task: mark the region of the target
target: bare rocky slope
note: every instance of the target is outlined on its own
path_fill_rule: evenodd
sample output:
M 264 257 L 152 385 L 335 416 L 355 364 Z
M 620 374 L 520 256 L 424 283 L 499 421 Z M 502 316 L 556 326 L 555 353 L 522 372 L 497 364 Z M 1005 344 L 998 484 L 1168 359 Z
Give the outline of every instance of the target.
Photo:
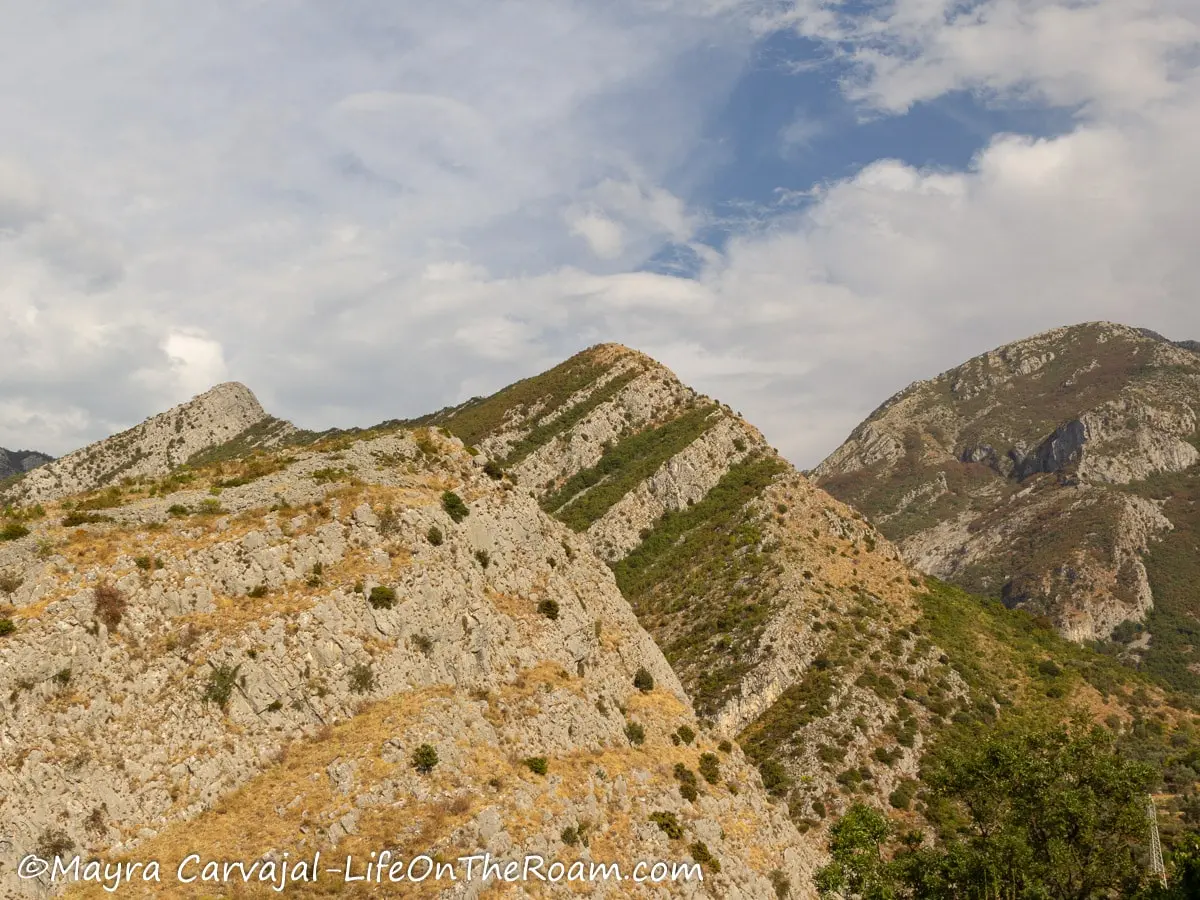
M 250 389 L 238 383 L 231 382 L 218 385 L 189 401 L 153 417 L 134 427 L 35 468 L 27 467 L 24 477 L 0 490 L 0 502 L 15 504 L 36 504 L 109 485 L 124 479 L 161 476 L 205 450 L 224 444 L 239 435 L 252 435 L 254 446 L 267 446 L 296 431 L 290 424 L 268 417 Z
M 421 419 L 344 432 L 302 433 L 266 415 L 243 387 L 219 387 L 196 436 L 161 416 L 77 455 L 57 476 L 87 485 L 72 493 L 39 478 L 0 519 L 0 897 L 43 896 L 47 886 L 13 879 L 13 865 L 29 850 L 173 861 L 194 850 L 225 859 L 363 855 L 382 848 L 449 859 L 478 852 L 629 865 L 640 859 L 700 863 L 704 882 L 492 885 L 510 896 L 813 897 L 812 873 L 825 857 L 825 828 L 855 799 L 883 808 L 907 827 L 923 823 L 920 757 L 942 737 L 1017 709 L 1080 710 L 1115 727 L 1187 742 L 1196 731 L 1189 711 L 1112 660 L 1066 642 L 1028 617 L 920 575 L 862 515 L 813 485 L 728 407 L 694 392 L 644 354 L 607 343 L 500 392 Z M 412 896 L 477 896 L 485 885 L 423 883 L 404 888 Z M 142 892 L 154 896 L 210 896 L 172 883 Z M 288 888 L 300 896 L 332 893 L 329 882 Z
M 880 406 L 813 474 L 818 485 L 863 511 L 916 568 L 1049 617 L 1061 633 L 1076 641 L 1119 638 L 1130 658 L 1139 659 L 1178 688 L 1200 692 L 1200 652 L 1192 646 L 1199 611 L 1190 588 L 1200 571 L 1185 558 L 1195 554 L 1196 498 L 1200 490 L 1200 356 L 1187 342 L 1175 344 L 1152 332 L 1109 323 L 1092 323 L 1050 331 L 991 351 L 935 378 L 912 385 Z
M 17 860 L 32 849 L 172 861 L 199 847 L 214 858 L 251 859 L 280 852 L 366 855 L 385 846 L 444 857 L 488 851 L 503 859 L 536 852 L 560 860 L 702 862 L 705 881 L 670 884 L 670 896 L 775 897 L 778 885 L 803 898 L 817 855 L 767 796 L 740 751 L 702 729 L 676 676 L 587 545 L 507 481 L 488 478 L 454 439 L 419 429 L 191 468 L 164 479 L 134 478 L 96 512 L 83 496 L 51 502 L 11 520 L 29 533 L 0 543 L 0 567 L 13 627 L 0 641 L 0 799 L 2 896 L 39 896 L 39 884 L 12 877 Z M 662 896 L 664 888 L 618 883 L 597 895 Z M 473 896 L 482 888 L 429 883 L 413 894 Z M 413 768 L 414 754 L 427 743 L 438 759 L 428 775 Z M 203 895 L 172 884 L 152 886 L 149 895 Z M 571 895 L 579 885 L 537 885 L 537 895 Z M 467 514 L 443 499 L 448 489 L 461 499 Z M 325 892 L 317 885 L 290 888 L 289 893 Z

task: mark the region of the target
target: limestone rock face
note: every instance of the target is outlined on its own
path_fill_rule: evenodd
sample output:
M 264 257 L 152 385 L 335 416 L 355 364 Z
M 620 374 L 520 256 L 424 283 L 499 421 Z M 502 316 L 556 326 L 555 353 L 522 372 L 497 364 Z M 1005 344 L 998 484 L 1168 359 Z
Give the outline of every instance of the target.
M 773 898 L 781 878 L 806 898 L 819 855 L 765 792 L 738 747 L 723 744 L 697 721 L 684 687 L 584 538 L 544 514 L 526 493 L 481 471 L 459 440 L 425 429 L 280 453 L 272 464 L 227 462 L 191 471 L 184 481 L 135 478 L 100 521 L 64 527 L 60 505 L 50 500 L 25 537 L 0 544 L 0 570 L 18 584 L 3 601 L 16 630 L 0 639 L 0 837 L 0 872 L 10 872 L 23 854 L 50 846 L 135 859 L 174 859 L 197 847 L 214 858 L 253 859 L 272 853 L 366 856 L 381 848 L 451 857 L 487 851 L 502 859 L 585 860 L 631 868 L 639 860 L 703 863 L 704 880 L 670 886 L 671 896 Z M 702 753 L 713 754 L 722 776 L 689 800 L 681 794 L 677 766 L 695 773 Z M 4 880 L 0 897 L 44 896 L 39 883 Z M 665 887 L 616 886 L 614 896 L 659 896 Z M 432 746 L 437 761 L 427 773 L 413 766 L 422 745 Z M 570 896 L 576 888 L 566 884 L 529 888 L 539 896 Z M 465 517 L 444 496 L 449 489 L 466 505 Z M 249 404 L 229 432 L 257 413 Z M 678 832 L 663 829 L 655 818 L 678 822 Z M 463 896 L 454 885 L 430 895 Z
M 102 440 L 34 469 L 0 495 L 0 499 L 15 504 L 41 503 L 108 485 L 119 479 L 163 475 L 198 453 L 234 439 L 254 426 L 266 423 L 269 419 L 252 392 L 242 384 L 231 382 L 221 384 L 194 398 L 123 432 Z M 289 424 L 271 420 L 272 427 L 265 429 L 263 437 L 279 438 L 293 430 Z
M 1142 621 L 1155 607 L 1153 547 L 1175 526 L 1162 504 L 1177 492 L 1167 483 L 1191 484 L 1200 469 L 1200 355 L 1153 333 L 1107 322 L 1053 330 L 986 353 L 930 381 L 914 384 L 885 403 L 815 470 L 816 483 L 867 513 L 918 568 L 1049 616 L 1064 634 L 1080 641 L 1107 637 L 1124 621 Z

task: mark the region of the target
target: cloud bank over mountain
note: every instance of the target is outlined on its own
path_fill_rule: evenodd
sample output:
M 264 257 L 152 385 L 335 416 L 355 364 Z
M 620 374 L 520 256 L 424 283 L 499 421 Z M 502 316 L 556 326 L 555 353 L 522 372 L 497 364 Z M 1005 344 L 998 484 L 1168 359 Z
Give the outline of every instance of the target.
M 1190 245 L 1200 226 L 1200 15 L 1190 3 L 1150 0 L 1116 4 L 1013 0 L 976 3 L 656 3 L 384 4 L 362 0 L 350 4 L 160 5 L 149 11 L 100 2 L 66 20 L 36 6 L 14 13 L 0 40 L 0 80 L 9 113 L 0 123 L 0 328 L 8 339 L 0 365 L 0 443 L 62 453 L 228 378 L 251 384 L 268 408 L 305 426 L 360 424 L 423 411 L 491 390 L 602 339 L 638 346 L 762 425 L 768 438 L 800 465 L 812 465 L 900 383 L 931 375 L 970 355 L 1050 325 L 1113 318 L 1182 338 L 1200 335 L 1200 265 Z M 927 139 L 969 147 L 961 160 L 921 158 L 899 136 L 931 109 L 953 112 L 961 123 Z M 746 156 L 746 129 L 771 106 L 783 117 Z M 748 183 L 771 163 L 785 174 L 764 199 Z M 760 88 L 766 71 L 785 88 Z

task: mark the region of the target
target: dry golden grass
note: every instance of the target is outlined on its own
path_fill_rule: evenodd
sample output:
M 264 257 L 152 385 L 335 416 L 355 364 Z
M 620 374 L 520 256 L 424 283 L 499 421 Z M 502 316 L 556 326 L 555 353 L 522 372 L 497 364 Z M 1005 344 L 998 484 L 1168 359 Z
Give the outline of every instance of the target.
M 677 790 L 672 769 L 678 761 L 694 769 L 706 745 L 674 746 L 668 733 L 687 720 L 685 707 L 676 696 L 660 689 L 630 699 L 630 709 L 651 724 L 645 746 L 624 745 L 551 757 L 548 777 L 537 776 L 498 745 L 459 743 L 455 750 L 458 765 L 441 764 L 421 780 L 429 795 L 419 800 L 402 786 L 415 777 L 404 760 L 392 764 L 381 759 L 382 745 L 426 718 L 448 723 L 476 714 L 466 694 L 441 686 L 400 695 L 365 707 L 357 715 L 310 740 L 291 745 L 280 762 L 196 818 L 171 825 L 127 855 L 131 859 L 156 859 L 162 863 L 164 880 L 152 894 L 134 883 L 122 892 L 130 896 L 187 897 L 219 896 L 198 886 L 174 884 L 174 869 L 188 853 L 199 852 L 211 859 L 253 860 L 270 848 L 287 849 L 294 861 L 322 849 L 322 863 L 341 867 L 347 854 L 364 861 L 372 851 L 390 848 L 406 859 L 422 851 L 448 861 L 480 850 L 455 837 L 456 832 L 488 805 L 504 810 L 505 828 L 518 846 L 545 830 L 544 815 L 586 806 L 589 795 L 605 810 L 589 835 L 593 859 L 630 864 L 635 828 L 656 807 L 650 796 Z M 584 684 L 551 662 L 531 669 L 493 692 L 493 705 L 513 708 L 535 698 L 547 682 L 584 696 Z M 355 807 L 355 799 L 375 787 L 394 783 L 398 788 L 391 801 L 361 809 L 354 835 L 345 836 L 334 849 L 314 836 Z M 297 897 L 387 895 L 388 887 L 343 884 L 340 876 L 325 874 L 316 885 L 294 884 L 287 892 Z M 606 806 L 597 790 L 602 769 L 608 782 L 623 775 L 631 787 L 631 809 Z M 753 826 L 735 812 L 719 819 L 728 839 L 751 845 L 757 838 Z M 351 789 L 343 795 L 326 773 L 334 763 L 354 763 Z M 222 896 L 265 897 L 275 894 L 267 884 L 226 889 Z M 447 884 L 403 885 L 403 897 L 435 897 Z M 776 865 L 780 848 L 760 848 L 753 854 L 764 874 Z M 99 898 L 107 894 L 97 885 L 72 888 L 66 896 Z M 580 848 L 565 847 L 557 857 L 566 863 L 578 858 Z M 513 885 L 488 888 L 486 896 L 510 896 Z M 726 793 L 726 787 L 702 784 L 703 793 Z M 642 789 L 637 773 L 649 774 L 651 787 Z M 186 800 L 187 785 L 179 785 L 179 794 Z

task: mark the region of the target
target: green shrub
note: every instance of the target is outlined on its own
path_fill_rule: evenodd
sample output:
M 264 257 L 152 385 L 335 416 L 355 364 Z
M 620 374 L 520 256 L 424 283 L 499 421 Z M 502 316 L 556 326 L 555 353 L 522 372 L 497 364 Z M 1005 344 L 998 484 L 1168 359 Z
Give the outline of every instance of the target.
M 19 522 L 15 521 L 8 521 L 0 531 L 0 541 L 13 541 L 27 536 L 30 532 L 28 528 Z
M 631 745 L 638 746 L 643 744 L 645 740 L 645 731 L 643 726 L 638 723 L 631 722 L 626 725 L 624 732 Z
M 16 631 L 16 627 L 13 621 L 9 618 L 0 618 L 0 637 L 11 635 Z
M 214 703 L 223 709 L 226 707 L 238 682 L 238 675 L 241 665 L 233 666 L 222 664 L 213 667 L 202 696 L 203 701 Z
M 490 563 L 490 555 L 487 550 L 479 549 L 474 552 L 474 556 L 483 569 L 487 569 Z
M 368 602 L 373 608 L 380 609 L 391 609 L 396 605 L 397 599 L 396 591 L 390 587 L 380 585 L 372 587 L 368 598 Z
M 1053 659 L 1044 659 L 1038 663 L 1037 670 L 1041 675 L 1052 678 L 1062 674 L 1062 669 Z
M 154 561 L 152 557 L 148 556 L 138 556 L 134 558 L 134 562 L 137 567 L 142 570 L 151 570 L 154 566 Z
M 657 825 L 670 839 L 677 840 L 683 837 L 683 829 L 677 817 L 674 813 L 666 811 L 656 811 L 649 816 L 649 821 Z
M 198 512 L 203 515 L 217 515 L 224 512 L 219 500 L 215 498 L 206 498 L 201 500 L 198 506 Z
M 261 583 L 248 591 L 247 596 L 256 599 L 266 597 L 268 593 L 268 588 L 265 583 Z
M 439 762 L 437 751 L 431 744 L 422 744 L 414 751 L 411 761 L 412 766 L 421 774 L 429 774 Z
M 779 869 L 774 869 L 769 876 L 777 898 L 777 900 L 784 900 L 791 895 L 791 885 L 790 880 L 783 871 Z
M 357 663 L 350 671 L 350 678 L 351 688 L 354 692 L 362 694 L 368 693 L 376 687 L 376 679 L 371 665 L 364 663 Z
M 910 779 L 904 779 L 889 796 L 889 802 L 892 807 L 901 810 L 908 810 L 911 806 L 912 800 L 915 798 L 919 785 L 917 781 Z
M 579 843 L 579 835 L 575 826 L 568 826 L 561 834 L 561 838 L 564 844 L 570 846 L 574 846 Z
M 489 459 L 483 468 L 483 472 L 489 477 L 494 480 L 499 480 L 503 478 L 504 472 L 501 466 L 494 460 Z
M 548 771 L 548 761 L 546 757 L 540 756 L 526 758 L 523 763 L 535 774 L 545 776 Z
M 794 780 L 786 771 L 778 760 L 768 759 L 758 766 L 764 789 L 773 796 L 780 797 L 785 797 L 794 784 Z
M 167 510 L 168 514 L 174 517 L 181 517 L 189 515 L 191 511 L 188 507 L 182 504 L 176 503 L 169 506 Z
M 633 679 L 633 684 L 641 693 L 646 693 L 654 689 L 654 681 L 653 677 L 649 671 L 643 667 L 639 667 Z
M 700 755 L 698 769 L 707 782 L 711 784 L 717 784 L 720 779 L 720 769 L 718 757 L 714 753 L 707 752 Z
M 732 743 L 728 740 L 722 740 L 718 745 L 718 749 L 721 753 L 728 754 L 732 752 Z
M 704 842 L 697 840 L 688 847 L 694 861 L 707 868 L 714 873 L 719 872 L 721 868 L 719 862 L 711 853 Z
M 427 532 L 426 536 L 429 543 L 433 546 L 440 546 L 443 544 L 444 538 L 442 531 L 436 526 L 431 526 Z
M 683 744 L 690 745 L 695 738 L 695 731 L 686 724 L 681 726 L 676 732 Z
M 442 496 L 442 507 L 454 522 L 458 523 L 468 516 L 470 511 L 468 507 L 461 498 L 456 493 L 449 491 L 445 491 Z
M 415 647 L 426 656 L 433 650 L 433 641 L 426 634 L 422 633 L 413 636 L 412 641 Z
M 93 524 L 114 521 L 111 517 L 97 513 L 93 513 L 73 511 L 66 516 L 61 520 L 61 524 L 65 527 L 74 527 L 86 524 Z
M 539 613 L 551 620 L 556 620 L 559 615 L 559 604 L 553 599 L 546 598 L 540 601 L 537 608 Z

